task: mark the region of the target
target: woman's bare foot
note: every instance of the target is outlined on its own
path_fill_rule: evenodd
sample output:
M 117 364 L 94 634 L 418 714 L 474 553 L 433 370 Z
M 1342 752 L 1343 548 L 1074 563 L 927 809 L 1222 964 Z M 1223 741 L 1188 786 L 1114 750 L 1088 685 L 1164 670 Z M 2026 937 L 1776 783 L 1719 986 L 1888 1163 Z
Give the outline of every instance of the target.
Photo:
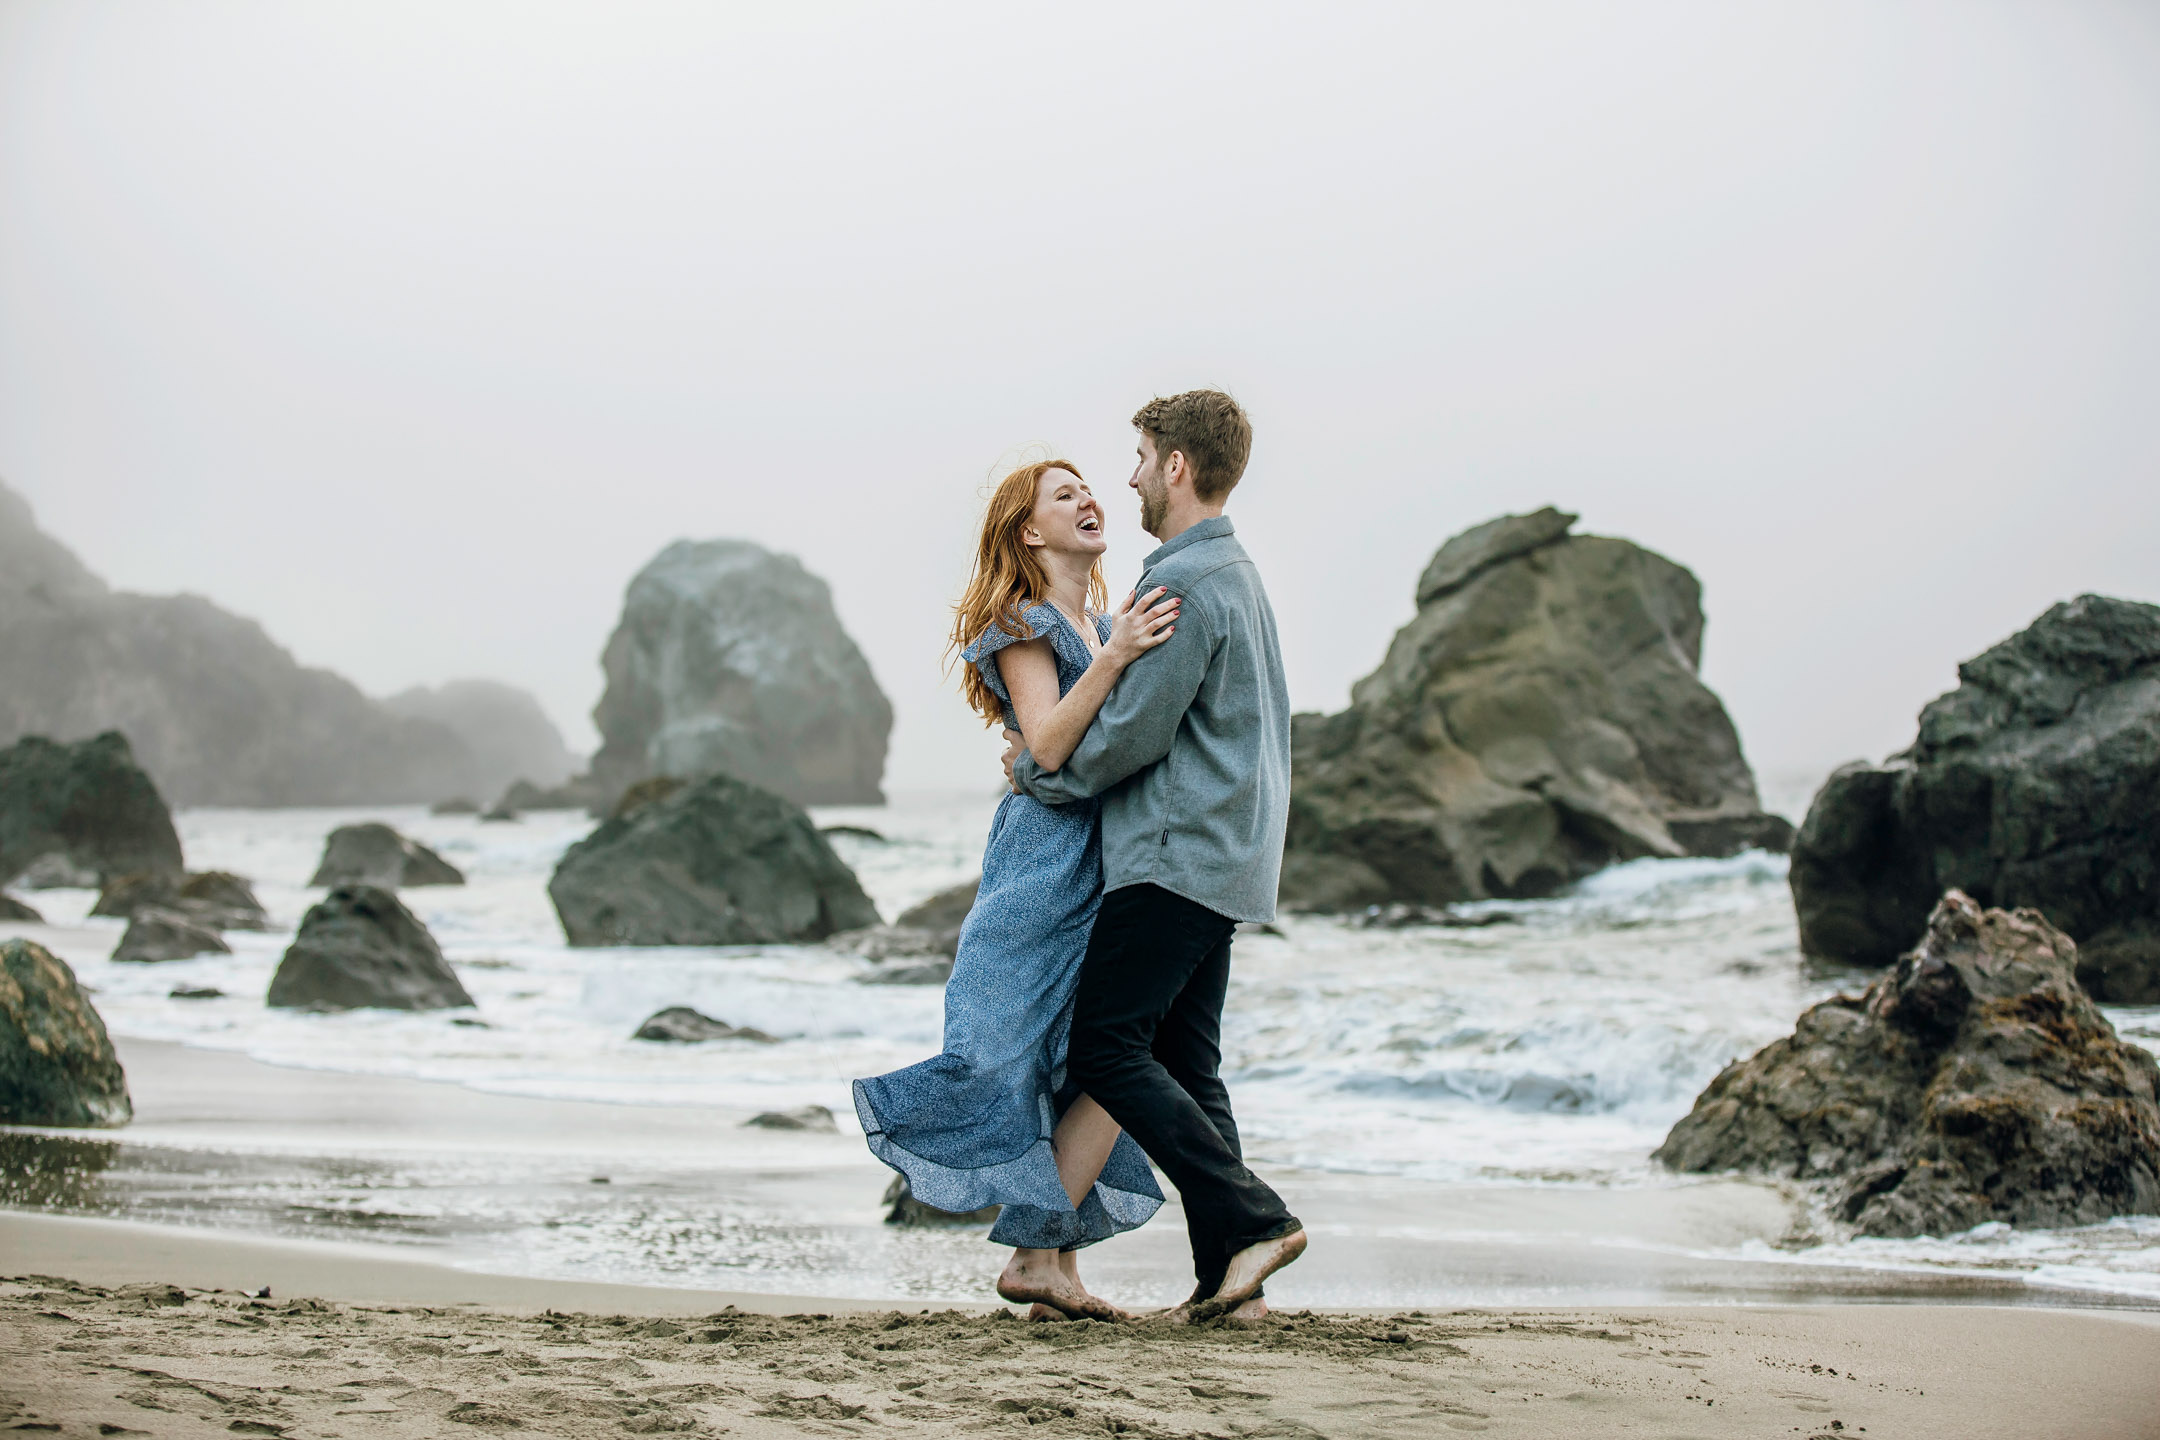
M 1245 1247 L 1232 1256 L 1221 1286 L 1212 1298 L 1193 1307 L 1191 1314 L 1195 1322 L 1233 1314 L 1253 1298 L 1267 1277 L 1296 1260 L 1307 1247 L 1307 1237 L 1302 1227 L 1286 1234 Z
M 1124 1312 L 1088 1292 L 1067 1269 L 1057 1251 L 1017 1249 L 995 1286 L 998 1294 L 1009 1302 L 1048 1306 L 1071 1318 L 1089 1318 L 1110 1322 L 1126 1319 Z
M 1032 1304 L 1025 1318 L 1030 1322 L 1061 1322 L 1070 1318 L 1062 1311 L 1050 1306 L 1038 1302 Z

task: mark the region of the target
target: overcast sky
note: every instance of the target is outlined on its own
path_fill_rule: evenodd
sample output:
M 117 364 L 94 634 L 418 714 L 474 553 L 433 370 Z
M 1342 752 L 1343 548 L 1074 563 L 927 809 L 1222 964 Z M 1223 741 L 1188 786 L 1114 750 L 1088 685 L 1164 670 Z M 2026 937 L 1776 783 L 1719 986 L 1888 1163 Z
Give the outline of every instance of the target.
M 982 783 L 994 751 L 938 670 L 985 480 L 1015 446 L 1051 443 L 1110 496 L 1113 584 L 1149 550 L 1129 490 L 1130 412 L 1152 394 L 1216 384 L 1246 402 L 1257 447 L 1232 511 L 1274 594 L 1296 705 L 1334 710 L 1411 613 L 1414 578 L 1442 539 L 1487 517 L 1553 503 L 1694 568 L 1710 615 L 1706 669 L 1765 774 L 1895 750 L 1961 660 L 2083 590 L 2160 601 L 2160 8 L 2148 3 L 1256 4 L 247 4 L 0 0 L 0 475 L 115 585 L 205 594 L 376 693 L 473 674 L 531 687 L 579 748 L 590 748 L 599 654 L 635 569 L 675 537 L 743 536 L 795 554 L 824 578 L 897 709 L 889 785 Z

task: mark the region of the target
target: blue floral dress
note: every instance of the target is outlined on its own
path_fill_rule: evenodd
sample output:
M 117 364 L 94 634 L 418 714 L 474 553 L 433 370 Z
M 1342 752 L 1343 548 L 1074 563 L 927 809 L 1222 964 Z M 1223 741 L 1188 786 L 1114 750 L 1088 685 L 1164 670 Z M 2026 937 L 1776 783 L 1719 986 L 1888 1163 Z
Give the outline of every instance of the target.
M 943 1053 L 905 1069 L 853 1083 L 855 1105 L 871 1152 L 907 1177 L 913 1196 L 930 1206 L 956 1212 L 1003 1206 L 989 1240 L 1002 1245 L 1071 1250 L 1144 1224 L 1164 1201 L 1139 1145 L 1121 1133 L 1097 1183 L 1075 1210 L 1056 1172 L 1050 1135 L 1076 1093 L 1064 1074 L 1074 993 L 1103 886 L 1097 802 L 1050 807 L 1024 795 L 1007 794 L 995 814 L 986 846 L 980 892 L 961 929 L 955 965 L 946 989 Z M 1028 626 L 1054 643 L 1061 695 L 1070 690 L 1092 661 L 1089 647 L 1054 607 L 1039 603 L 1022 613 Z M 995 654 L 1020 639 L 993 626 L 962 653 L 1004 703 L 1008 723 L 1018 728 Z M 1097 616 L 1098 634 L 1107 639 L 1109 619 Z

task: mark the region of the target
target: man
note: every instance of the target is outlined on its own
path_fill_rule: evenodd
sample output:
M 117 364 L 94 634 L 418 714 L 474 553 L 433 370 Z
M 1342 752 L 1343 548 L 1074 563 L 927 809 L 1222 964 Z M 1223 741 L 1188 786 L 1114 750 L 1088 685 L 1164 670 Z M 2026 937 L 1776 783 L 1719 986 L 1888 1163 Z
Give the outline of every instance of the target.
M 1101 794 L 1105 890 L 1076 992 L 1067 1075 L 1127 1130 L 1179 1190 L 1186 1210 L 1197 1284 L 1181 1318 L 1264 1313 L 1261 1282 L 1304 1250 L 1306 1235 L 1276 1193 L 1245 1166 L 1226 1088 L 1219 1077 L 1219 1032 L 1236 923 L 1273 919 L 1285 833 L 1290 777 L 1290 714 L 1274 619 L 1259 575 L 1222 510 L 1250 455 L 1250 423 L 1231 396 L 1206 389 L 1152 401 L 1134 416 L 1140 462 L 1130 482 L 1141 498 L 1141 526 L 1164 543 L 1147 558 L 1138 591 L 1164 586 L 1182 602 L 1174 636 L 1127 669 L 1077 750 L 1056 772 L 1046 774 L 1025 751 L 1007 750 L 1015 787 L 1050 805 Z

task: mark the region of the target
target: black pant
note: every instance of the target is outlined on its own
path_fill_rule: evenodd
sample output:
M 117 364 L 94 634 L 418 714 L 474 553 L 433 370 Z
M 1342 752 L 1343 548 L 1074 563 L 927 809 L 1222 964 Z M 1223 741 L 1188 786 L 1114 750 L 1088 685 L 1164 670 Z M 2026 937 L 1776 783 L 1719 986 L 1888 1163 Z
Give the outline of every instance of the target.
M 1297 1227 L 1279 1196 L 1245 1166 L 1226 1088 L 1220 1078 L 1220 1017 L 1227 990 L 1234 921 L 1167 890 L 1145 884 L 1114 889 L 1104 897 L 1078 983 L 1068 1058 L 1068 1076 L 1129 1133 L 1178 1189 L 1185 1207 L 1199 1296 L 1212 1295 L 1219 1287 L 1231 1254 Z

